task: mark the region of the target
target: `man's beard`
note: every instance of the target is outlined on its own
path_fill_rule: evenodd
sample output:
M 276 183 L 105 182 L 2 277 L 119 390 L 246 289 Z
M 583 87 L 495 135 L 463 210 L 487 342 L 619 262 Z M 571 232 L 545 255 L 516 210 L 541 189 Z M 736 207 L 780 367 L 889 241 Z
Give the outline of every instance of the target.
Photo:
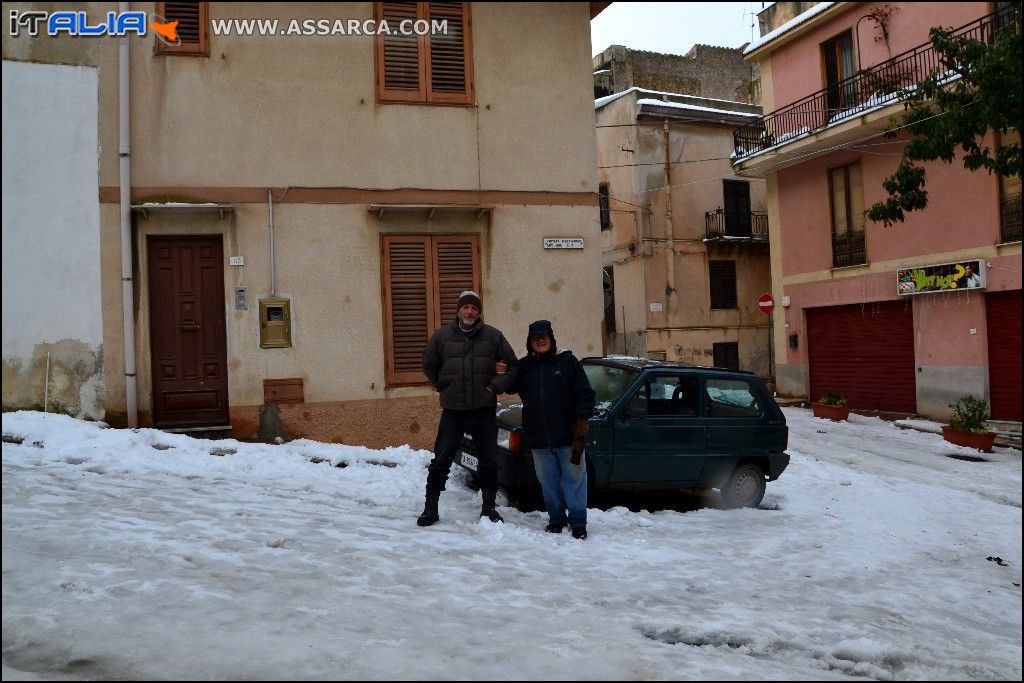
M 468 317 L 466 316 L 459 316 L 460 322 L 463 327 L 467 328 L 471 327 L 479 320 L 479 316 Z

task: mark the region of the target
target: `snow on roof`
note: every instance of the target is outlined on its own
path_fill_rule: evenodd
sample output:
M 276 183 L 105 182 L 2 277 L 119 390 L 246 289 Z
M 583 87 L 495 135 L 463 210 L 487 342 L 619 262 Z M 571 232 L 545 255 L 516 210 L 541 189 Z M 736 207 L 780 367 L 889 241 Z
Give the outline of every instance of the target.
M 723 113 L 732 115 L 759 118 L 762 114 L 698 106 L 664 100 L 652 99 L 639 99 L 636 104 L 643 105 L 663 106 L 665 107 L 690 110 L 717 113 Z
M 821 2 L 797 16 L 765 35 L 753 41 L 744 49 L 743 54 L 747 55 L 779 37 L 835 5 L 835 2 Z
M 634 86 L 621 92 L 595 99 L 595 110 L 621 97 L 633 92 L 636 92 L 642 95 L 653 95 L 679 97 L 710 102 L 728 104 L 732 105 L 735 104 L 751 106 L 749 103 L 713 98 L 702 97 L 698 96 L 685 94 L 650 90 Z

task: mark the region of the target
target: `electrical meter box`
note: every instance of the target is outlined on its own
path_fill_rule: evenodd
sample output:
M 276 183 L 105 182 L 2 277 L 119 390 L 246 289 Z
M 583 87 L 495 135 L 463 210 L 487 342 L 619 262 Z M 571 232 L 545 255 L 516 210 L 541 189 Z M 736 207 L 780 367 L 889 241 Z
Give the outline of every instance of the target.
M 291 336 L 291 324 L 290 299 L 260 299 L 260 348 L 288 348 L 292 347 Z

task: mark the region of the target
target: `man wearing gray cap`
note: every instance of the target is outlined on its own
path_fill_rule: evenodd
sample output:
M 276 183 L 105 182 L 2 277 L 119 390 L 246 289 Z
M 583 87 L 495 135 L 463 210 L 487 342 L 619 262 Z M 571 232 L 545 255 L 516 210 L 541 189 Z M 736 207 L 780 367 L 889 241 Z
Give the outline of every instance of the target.
M 480 516 L 495 522 L 503 521 L 495 508 L 497 481 L 496 447 L 497 431 L 495 412 L 498 394 L 505 393 L 515 380 L 517 359 L 513 349 L 500 331 L 481 322 L 482 302 L 480 295 L 472 291 L 464 291 L 459 296 L 455 321 L 437 330 L 429 340 L 424 352 L 422 367 L 424 373 L 439 393 L 442 412 L 434 447 L 434 456 L 428 468 L 425 509 L 416 522 L 420 526 L 430 526 L 439 520 L 438 503 L 463 434 L 468 433 L 472 436 L 479 462 L 478 473 L 483 502 Z M 498 361 L 503 361 L 510 367 L 507 373 L 497 376 L 495 370 Z

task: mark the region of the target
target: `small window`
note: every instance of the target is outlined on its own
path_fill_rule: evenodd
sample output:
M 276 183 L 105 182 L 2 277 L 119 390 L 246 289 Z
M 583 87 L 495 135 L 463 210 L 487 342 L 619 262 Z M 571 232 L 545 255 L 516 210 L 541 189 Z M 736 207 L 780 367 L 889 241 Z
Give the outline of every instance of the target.
M 755 392 L 750 383 L 744 380 L 739 380 L 719 378 L 708 378 L 705 385 L 705 401 L 707 417 L 721 418 L 726 417 L 759 417 L 762 413 L 762 408 Z
M 711 309 L 737 309 L 737 298 L 735 261 L 709 261 L 709 268 L 710 290 Z
M 209 56 L 208 27 L 209 19 L 208 2 L 156 2 L 155 13 L 167 23 L 177 22 L 175 29 L 178 45 L 167 44 L 158 36 L 155 42 L 155 52 L 162 55 Z
M 602 231 L 611 229 L 612 225 L 610 217 L 610 204 L 609 183 L 599 183 L 599 190 L 600 216 L 600 225 Z
M 739 363 L 738 342 L 730 342 L 728 343 L 717 343 L 713 344 L 713 350 L 714 366 L 734 370 L 740 370 Z

